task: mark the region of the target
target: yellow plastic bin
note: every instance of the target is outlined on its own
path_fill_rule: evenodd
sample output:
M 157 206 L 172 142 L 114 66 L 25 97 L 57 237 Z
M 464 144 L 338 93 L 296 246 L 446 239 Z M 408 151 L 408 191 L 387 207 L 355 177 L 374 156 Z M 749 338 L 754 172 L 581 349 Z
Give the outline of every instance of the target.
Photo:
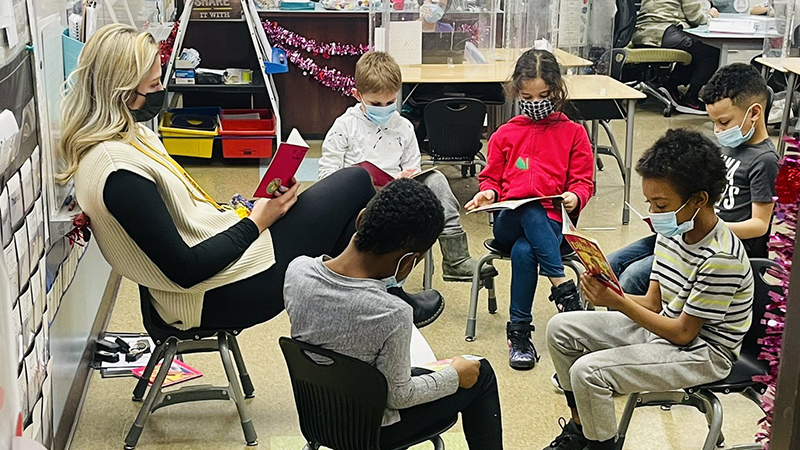
M 219 128 L 217 125 L 213 131 L 192 130 L 170 127 L 171 119 L 173 113 L 169 112 L 163 115 L 159 128 L 164 146 L 170 155 L 206 158 L 212 158 L 214 139 L 219 133 Z

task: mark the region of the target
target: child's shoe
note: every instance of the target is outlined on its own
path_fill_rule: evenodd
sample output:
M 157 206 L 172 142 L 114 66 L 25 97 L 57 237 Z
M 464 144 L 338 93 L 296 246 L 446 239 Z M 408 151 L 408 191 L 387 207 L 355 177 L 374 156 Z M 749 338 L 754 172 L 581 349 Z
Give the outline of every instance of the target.
M 589 441 L 586 439 L 576 423 L 572 419 L 567 422 L 562 416 L 559 420 L 559 424 L 562 429 L 562 433 L 553 440 L 544 450 L 583 450 L 589 445 Z
M 540 358 L 531 340 L 531 333 L 534 329 L 533 325 L 526 323 L 515 323 L 507 322 L 507 336 L 509 348 L 509 364 L 511 368 L 519 370 L 529 370 L 533 368 Z
M 557 286 L 551 287 L 551 293 L 549 297 L 550 302 L 554 302 L 559 312 L 563 312 L 583 310 L 579 294 L 577 288 L 572 280 L 569 280 Z

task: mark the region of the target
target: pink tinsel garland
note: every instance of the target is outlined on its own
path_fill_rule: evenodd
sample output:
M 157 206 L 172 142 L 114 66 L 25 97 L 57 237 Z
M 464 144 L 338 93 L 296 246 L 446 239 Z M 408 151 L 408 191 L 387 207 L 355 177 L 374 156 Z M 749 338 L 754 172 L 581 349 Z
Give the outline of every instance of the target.
M 762 323 L 767 326 L 767 335 L 758 340 L 762 347 L 759 359 L 769 362 L 769 374 L 762 376 L 755 376 L 753 380 L 767 385 L 767 390 L 760 400 L 766 415 L 758 422 L 762 430 L 756 434 L 756 441 L 762 444 L 765 450 L 769 450 L 769 442 L 771 434 L 779 363 L 780 361 L 790 274 L 798 222 L 798 200 L 800 200 L 800 157 L 796 154 L 800 142 L 793 139 L 790 143 L 794 151 L 784 157 L 776 182 L 777 197 L 775 207 L 775 216 L 778 222 L 784 224 L 787 232 L 773 232 L 769 244 L 770 250 L 776 254 L 775 260 L 780 266 L 780 270 L 770 270 L 769 274 L 779 280 L 781 288 L 781 294 L 770 292 L 771 303 L 767 307 Z
M 276 22 L 265 21 L 263 25 L 268 38 L 273 45 L 286 51 L 288 60 L 302 70 L 304 76 L 310 76 L 319 83 L 346 96 L 352 96 L 352 90 L 355 86 L 354 78 L 335 69 L 326 66 L 321 68 L 309 57 L 303 57 L 301 50 L 316 56 L 321 55 L 324 59 L 328 59 L 332 56 L 359 56 L 369 51 L 369 47 L 365 45 L 360 45 L 345 44 L 333 42 L 321 44 L 312 39 L 306 38 L 279 26 Z

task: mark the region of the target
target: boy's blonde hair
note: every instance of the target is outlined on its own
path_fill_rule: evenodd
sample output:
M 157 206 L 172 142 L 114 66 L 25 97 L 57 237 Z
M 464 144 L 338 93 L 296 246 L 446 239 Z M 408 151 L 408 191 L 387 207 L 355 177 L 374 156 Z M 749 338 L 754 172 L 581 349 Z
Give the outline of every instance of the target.
M 355 82 L 356 88 L 361 94 L 365 93 L 369 94 L 374 93 L 398 92 L 402 86 L 402 76 L 400 68 L 394 59 L 388 53 L 371 51 L 363 55 L 357 62 L 355 72 Z

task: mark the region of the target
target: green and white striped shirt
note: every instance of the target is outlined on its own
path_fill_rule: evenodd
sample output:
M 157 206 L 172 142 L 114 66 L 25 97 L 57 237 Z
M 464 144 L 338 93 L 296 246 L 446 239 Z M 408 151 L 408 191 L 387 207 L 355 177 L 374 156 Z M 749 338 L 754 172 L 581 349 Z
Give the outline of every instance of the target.
M 733 361 L 738 357 L 743 337 L 749 329 L 752 321 L 752 308 L 754 285 L 750 264 L 742 243 L 727 227 L 722 220 L 718 220 L 712 231 L 699 242 L 693 245 L 686 244 L 681 236 L 669 238 L 659 235 L 656 243 L 654 264 L 650 279 L 659 282 L 662 301 L 662 315 L 676 319 L 682 312 L 706 320 L 698 335 L 713 348 Z

